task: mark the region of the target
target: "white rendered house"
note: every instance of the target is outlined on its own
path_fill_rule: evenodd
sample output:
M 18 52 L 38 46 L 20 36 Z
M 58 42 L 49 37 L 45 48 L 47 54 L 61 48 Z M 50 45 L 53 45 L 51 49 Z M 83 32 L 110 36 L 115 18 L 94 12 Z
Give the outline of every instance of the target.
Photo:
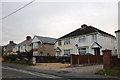
M 22 41 L 21 43 L 17 44 L 13 50 L 13 52 L 15 52 L 16 54 L 17 51 L 22 52 L 24 52 L 32 50 L 32 40 L 30 36 L 28 36 L 27 35 L 26 40 Z
M 64 36 L 59 38 L 56 43 L 55 46 L 56 52 L 56 56 L 63 56 L 71 54 L 77 54 L 75 55 L 80 54 L 84 55 L 86 54 L 101 55 L 102 55 L 102 50 L 108 49 L 112 50 L 113 55 L 116 55 L 115 50 L 115 43 L 116 39 L 115 36 L 114 36 L 110 34 L 100 30 L 94 27 L 85 25 L 84 23 L 81 27 L 81 28 L 78 29 L 68 34 L 64 35 Z
M 114 33 L 116 33 L 117 41 L 117 50 L 118 58 L 120 58 L 120 30 L 119 30 Z

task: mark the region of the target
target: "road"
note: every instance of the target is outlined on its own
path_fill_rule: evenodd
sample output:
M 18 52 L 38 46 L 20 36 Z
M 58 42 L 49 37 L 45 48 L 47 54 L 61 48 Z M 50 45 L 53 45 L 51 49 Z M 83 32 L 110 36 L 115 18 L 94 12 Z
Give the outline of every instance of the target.
M 108 79 L 107 78 L 106 76 L 99 76 L 93 75 L 87 74 L 89 75 L 85 74 L 79 74 L 73 73 L 57 72 L 52 71 L 46 70 L 48 71 L 42 70 L 34 69 L 27 67 L 13 65 L 11 66 L 12 65 L 8 66 L 10 65 L 6 66 L 8 65 L 3 65 L 2 68 L 2 80 L 15 80 L 13 79 L 18 80 L 27 80 L 27 79 L 31 80 L 120 80 L 120 79 L 117 78 L 111 79 L 108 77 Z
M 15 79 L 19 79 L 23 78 L 24 79 L 29 79 L 27 78 L 32 79 L 39 79 L 37 80 L 46 79 L 51 79 L 56 80 L 54 79 L 59 79 L 63 80 L 63 78 L 61 77 L 56 76 L 52 75 L 45 74 L 36 72 L 23 70 L 21 69 L 17 69 L 6 66 L 2 66 L 2 78 L 5 79 L 12 79 L 10 78 Z

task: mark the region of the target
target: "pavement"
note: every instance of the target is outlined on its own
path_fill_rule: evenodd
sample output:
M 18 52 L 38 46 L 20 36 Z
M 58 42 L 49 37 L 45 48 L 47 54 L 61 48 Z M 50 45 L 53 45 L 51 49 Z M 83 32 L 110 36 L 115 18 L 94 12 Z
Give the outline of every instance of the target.
M 93 74 L 99 70 L 103 69 L 103 65 L 101 64 L 97 64 L 99 65 L 78 65 L 71 67 L 60 69 L 57 70 L 60 71 L 60 70 L 63 71 L 75 72 L 80 73 L 88 73 Z
M 27 66 L 22 66 L 10 64 L 2 64 L 3 66 L 7 66 L 7 67 L 19 70 L 24 70 L 29 72 L 25 72 L 27 73 L 31 72 L 35 74 L 35 77 L 38 73 L 38 75 L 43 74 L 46 76 L 52 76 L 53 79 L 60 78 L 60 79 L 63 78 L 66 80 L 68 79 L 72 80 L 70 79 L 75 80 L 73 79 L 77 80 L 76 79 L 84 80 L 88 79 L 91 80 L 89 79 L 94 80 L 120 80 L 120 78 L 116 77 L 108 76 L 98 75 L 87 73 L 79 73 L 66 71 L 62 70 L 63 71 L 51 70 L 46 70 L 34 68 L 26 67 Z M 38 76 L 35 78 L 39 77 L 41 76 Z M 41 77 L 43 77 L 42 75 Z

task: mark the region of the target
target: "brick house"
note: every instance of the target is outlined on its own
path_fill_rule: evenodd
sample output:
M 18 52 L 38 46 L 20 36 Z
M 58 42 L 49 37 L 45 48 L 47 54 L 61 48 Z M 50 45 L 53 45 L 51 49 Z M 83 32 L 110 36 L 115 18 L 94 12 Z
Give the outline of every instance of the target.
M 33 56 L 55 56 L 54 43 L 55 45 L 56 39 L 54 38 L 46 37 L 38 36 L 34 36 L 33 41 L 32 39 L 33 49 Z

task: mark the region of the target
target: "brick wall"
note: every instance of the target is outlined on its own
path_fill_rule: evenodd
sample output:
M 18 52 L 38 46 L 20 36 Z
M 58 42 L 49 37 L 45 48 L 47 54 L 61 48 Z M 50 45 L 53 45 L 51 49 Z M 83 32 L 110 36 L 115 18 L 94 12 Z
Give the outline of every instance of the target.
M 112 50 L 111 50 L 105 49 L 107 50 L 103 50 L 103 61 L 104 69 L 118 69 L 119 68 L 120 70 L 120 59 L 118 58 L 116 57 L 118 56 L 112 56 L 111 53 L 112 55 Z

